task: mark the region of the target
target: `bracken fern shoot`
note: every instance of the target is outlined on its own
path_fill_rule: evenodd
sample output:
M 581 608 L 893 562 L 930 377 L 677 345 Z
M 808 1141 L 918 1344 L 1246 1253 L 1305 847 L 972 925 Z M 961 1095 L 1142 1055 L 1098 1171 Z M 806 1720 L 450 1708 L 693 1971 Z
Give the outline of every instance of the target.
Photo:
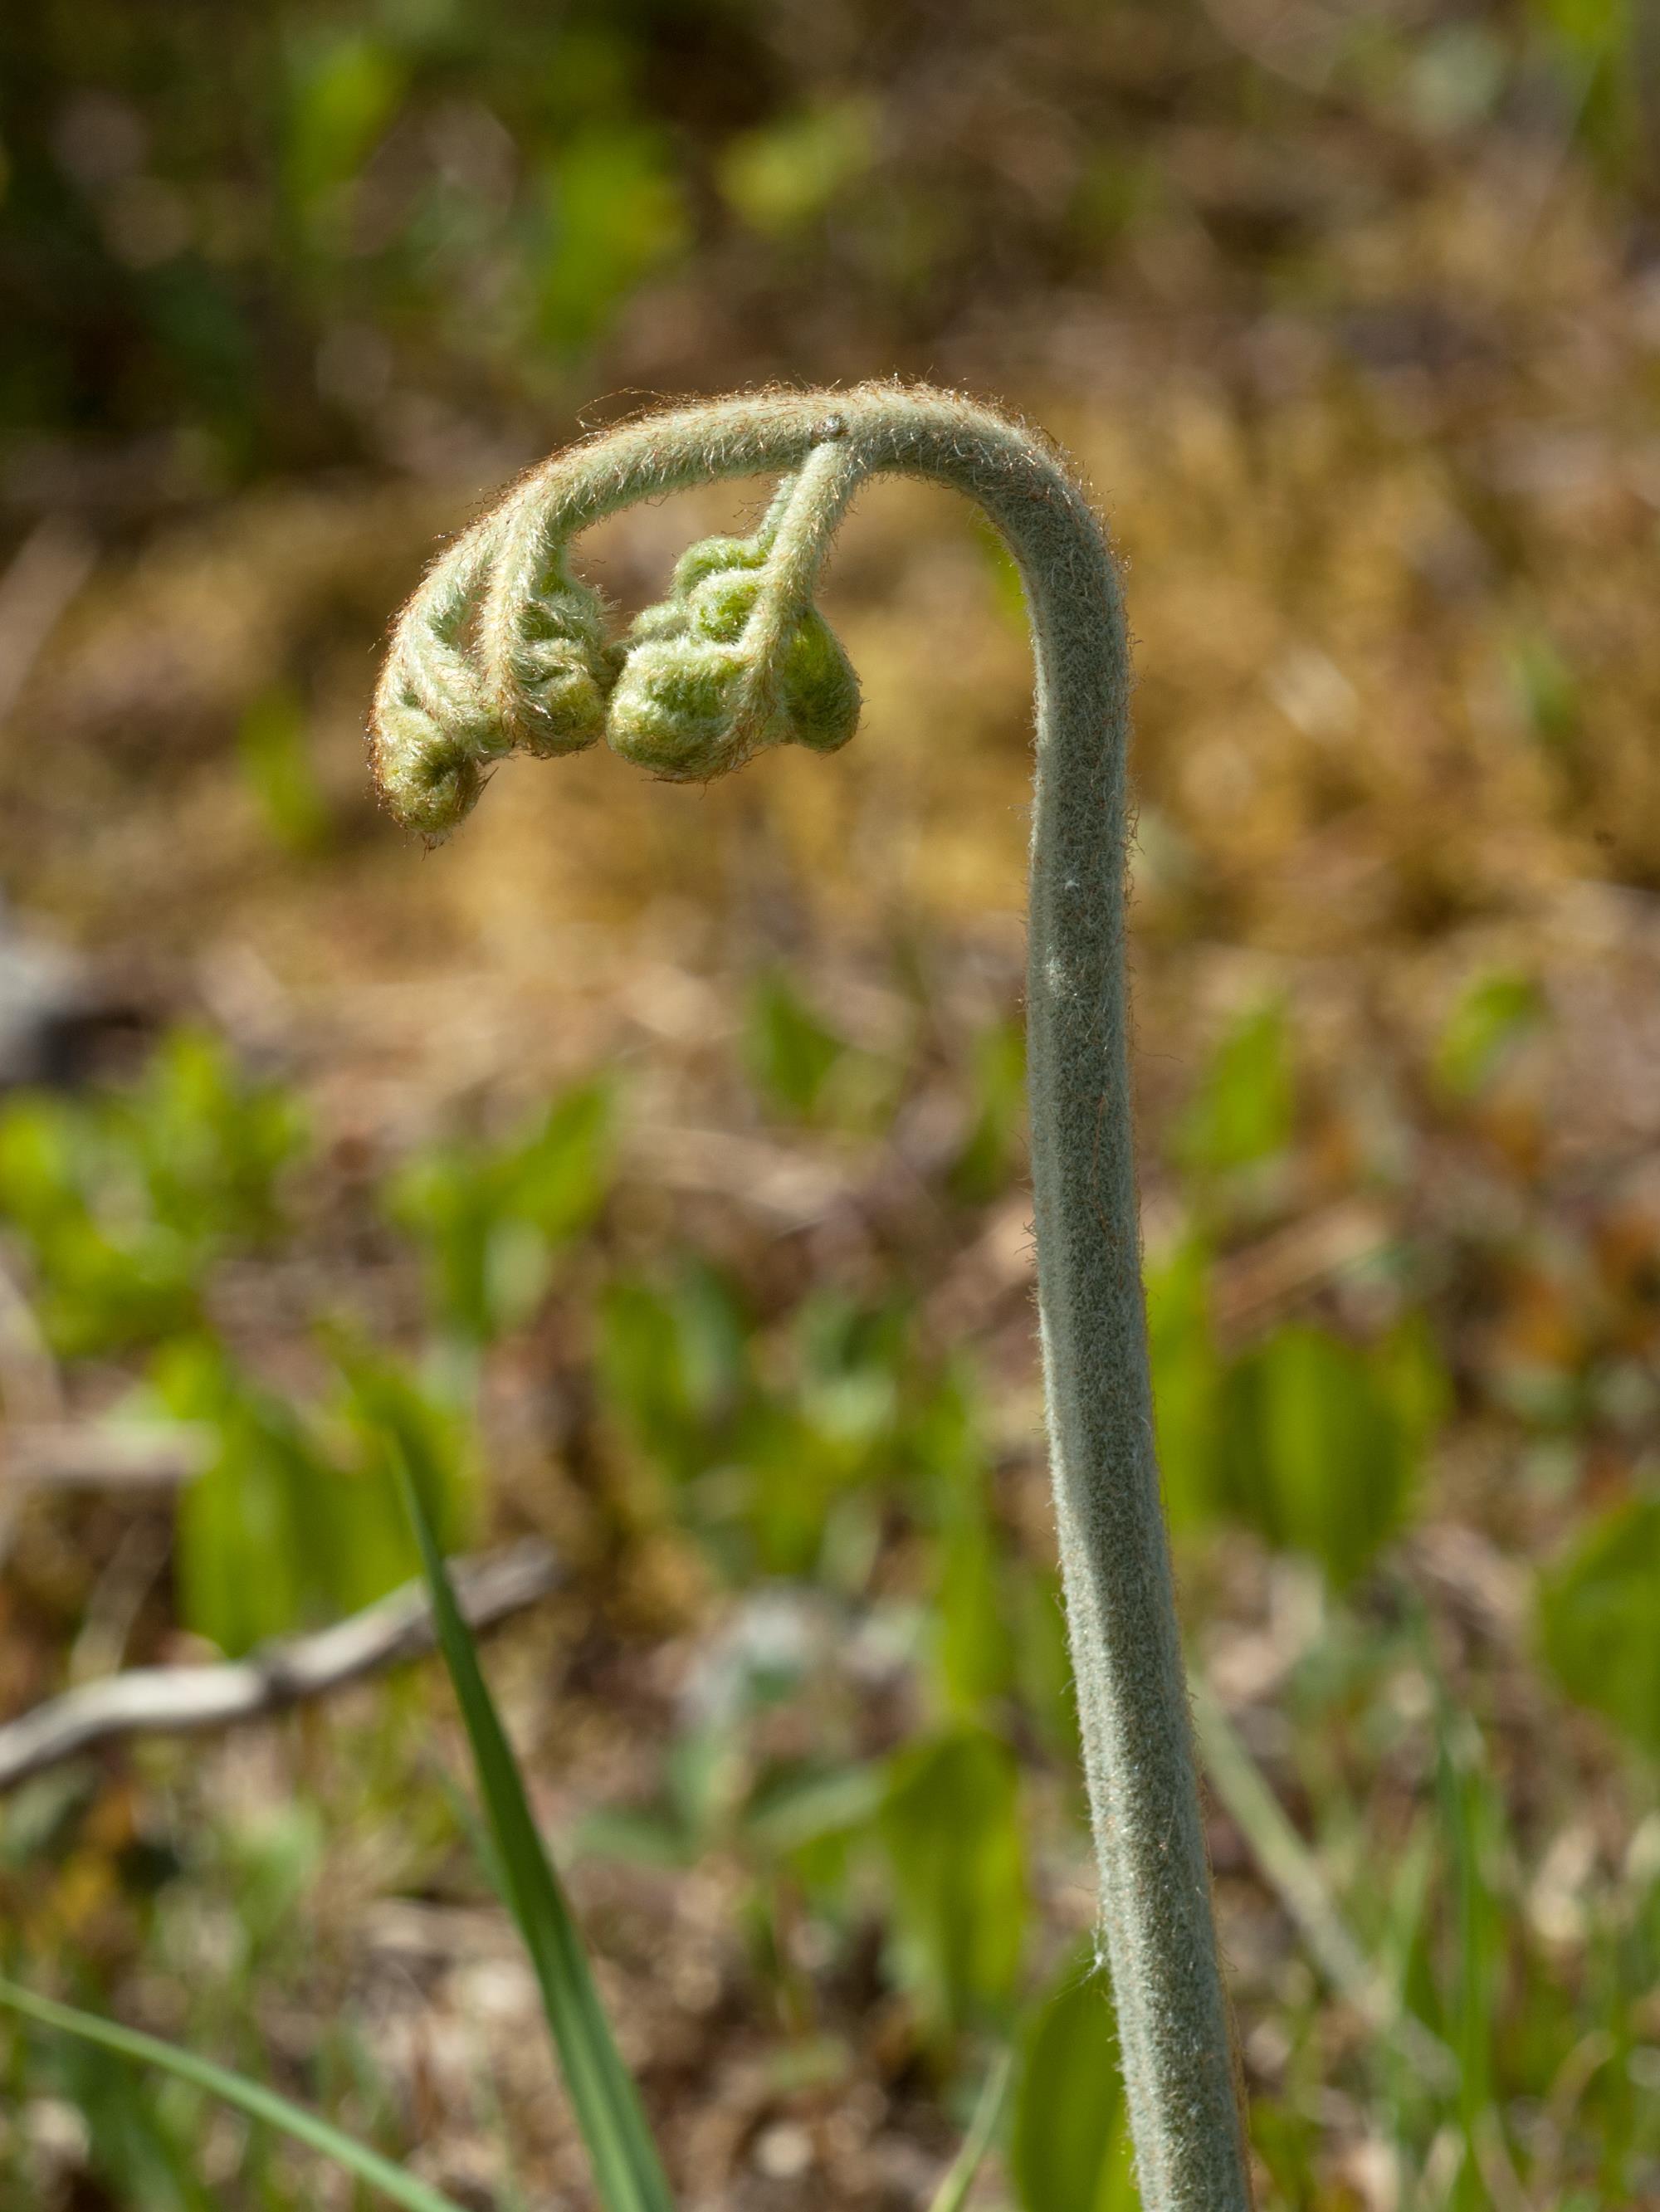
M 371 750 L 379 791 L 396 817 L 431 841 L 445 837 L 476 803 L 490 765 L 515 750 L 559 755 L 605 741 L 660 778 L 704 782 L 784 742 L 830 752 L 851 737 L 858 713 L 857 679 L 812 601 L 820 567 L 854 491 L 871 477 L 897 474 L 948 485 L 979 504 L 1011 550 L 1024 584 L 1036 641 L 1037 745 L 1031 875 L 1028 1027 L 1038 1277 L 1053 1480 L 1111 1976 L 1141 2194 L 1148 2212 L 1243 2212 L 1251 2201 L 1242 2109 L 1216 1939 L 1169 1557 L 1154 1453 L 1132 1139 L 1124 947 L 1128 657 L 1116 574 L 1100 526 L 1079 483 L 1051 447 L 1007 417 L 945 392 L 879 383 L 838 392 L 763 392 L 648 416 L 572 447 L 532 471 L 435 565 L 398 622 L 377 695 Z M 776 476 L 778 492 L 753 538 L 706 539 L 681 558 L 667 599 L 612 642 L 596 595 L 572 573 L 571 546 L 583 529 L 635 501 L 752 474 Z

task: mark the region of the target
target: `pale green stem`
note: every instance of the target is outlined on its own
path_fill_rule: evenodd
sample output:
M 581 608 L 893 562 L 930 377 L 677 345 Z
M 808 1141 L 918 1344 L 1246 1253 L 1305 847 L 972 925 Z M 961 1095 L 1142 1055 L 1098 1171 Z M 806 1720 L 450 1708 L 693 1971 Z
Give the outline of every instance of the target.
M 1101 1905 L 1142 2198 L 1147 2212 L 1245 2212 L 1252 2198 L 1229 2014 L 1219 1964 L 1189 1718 L 1154 1449 L 1133 1144 L 1125 949 L 1128 655 L 1116 569 L 1086 496 L 1051 448 L 1011 421 L 950 395 L 879 384 L 836 393 L 757 395 L 648 417 L 556 456 L 450 552 L 405 613 L 387 682 L 419 676 L 423 633 L 430 623 L 450 644 L 474 610 L 483 696 L 498 712 L 511 706 L 514 612 L 581 528 L 629 502 L 718 479 L 823 468 L 836 519 L 855 480 L 884 472 L 934 481 L 981 505 L 1013 553 L 1031 613 L 1037 669 L 1037 757 L 1031 880 L 1028 1024 L 1039 1300 L 1056 1513 L 1101 1887 Z M 792 497 L 787 518 L 806 532 L 815 562 L 829 536 Z
M 789 498 L 777 519 L 768 550 L 764 586 L 746 628 L 746 636 L 764 647 L 778 644 L 781 632 L 808 605 L 832 539 L 866 471 L 857 449 L 840 436 L 815 446 L 793 482 Z
M 814 447 L 794 479 L 769 547 L 761 591 L 744 627 L 744 644 L 753 654 L 747 707 L 763 723 L 772 703 L 768 695 L 791 629 L 807 607 L 835 533 L 864 474 L 860 455 L 845 437 L 838 435 Z

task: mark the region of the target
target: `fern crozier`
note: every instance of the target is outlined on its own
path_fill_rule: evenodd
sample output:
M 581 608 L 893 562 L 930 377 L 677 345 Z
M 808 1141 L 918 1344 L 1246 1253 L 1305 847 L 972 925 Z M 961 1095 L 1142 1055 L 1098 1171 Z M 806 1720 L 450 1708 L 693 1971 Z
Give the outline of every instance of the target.
M 393 814 L 430 841 L 443 837 L 476 803 L 488 767 L 508 750 L 571 751 L 598 738 L 661 777 L 705 781 L 784 742 L 831 751 L 851 736 L 858 714 L 857 679 L 812 601 L 824 559 L 854 490 L 871 476 L 895 473 L 954 488 L 981 506 L 1014 556 L 1031 613 L 1038 677 L 1027 1004 L 1039 1306 L 1057 1525 L 1128 2103 L 1146 2212 L 1249 2212 L 1251 2186 L 1228 2010 L 1219 1968 L 1172 1583 L 1153 1448 L 1132 1129 L 1124 950 L 1128 660 L 1116 574 L 1098 520 L 1073 475 L 1047 444 L 1005 416 L 946 392 L 878 383 L 836 393 L 763 392 L 648 416 L 572 447 L 533 472 L 439 560 L 402 615 L 377 695 L 371 746 L 377 785 Z M 681 559 L 666 599 L 612 645 L 569 560 L 581 531 L 633 501 L 757 474 L 778 477 L 777 495 L 752 538 L 706 539 Z

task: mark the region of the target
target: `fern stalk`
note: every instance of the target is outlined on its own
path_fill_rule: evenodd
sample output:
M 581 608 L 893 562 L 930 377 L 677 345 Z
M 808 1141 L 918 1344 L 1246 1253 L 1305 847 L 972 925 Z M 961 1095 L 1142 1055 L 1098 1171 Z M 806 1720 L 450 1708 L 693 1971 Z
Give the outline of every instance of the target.
M 1012 420 L 949 393 L 876 383 L 839 392 L 764 392 L 648 416 L 566 450 L 532 472 L 436 563 L 400 618 L 377 696 L 371 757 L 391 811 L 435 841 L 475 803 L 489 764 L 511 750 L 569 752 L 600 738 L 663 777 L 704 781 L 780 742 L 831 750 L 853 732 L 857 682 L 811 600 L 818 568 L 856 487 L 873 475 L 901 475 L 943 484 L 976 501 L 1010 548 L 1026 591 L 1037 659 L 1037 760 L 1031 873 L 1028 1020 L 1039 1300 L 1056 1513 L 1110 1963 L 1142 2199 L 1148 2212 L 1246 2212 L 1251 2200 L 1242 2106 L 1216 1939 L 1170 1561 L 1155 1462 L 1133 1145 L 1125 948 L 1128 654 L 1117 575 L 1100 523 L 1057 452 Z M 617 645 L 605 639 L 598 601 L 567 566 L 575 535 L 623 506 L 693 486 L 760 473 L 781 477 L 780 494 L 754 538 L 706 540 L 681 560 L 672 593 Z

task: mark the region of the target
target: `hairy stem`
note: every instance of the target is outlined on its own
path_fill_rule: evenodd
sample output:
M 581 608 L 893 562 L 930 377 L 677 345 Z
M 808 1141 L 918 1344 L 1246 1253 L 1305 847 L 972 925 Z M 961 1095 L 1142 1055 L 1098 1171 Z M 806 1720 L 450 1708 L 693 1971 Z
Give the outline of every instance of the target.
M 517 614 L 582 527 L 635 500 L 739 475 L 800 472 L 780 524 L 790 603 L 806 590 L 856 483 L 884 472 L 935 481 L 978 502 L 1012 551 L 1031 608 L 1037 666 L 1037 758 L 1031 880 L 1028 1023 L 1039 1292 L 1053 1480 L 1110 1963 L 1142 2197 L 1148 2212 L 1248 2212 L 1251 2191 L 1228 2010 L 1219 1964 L 1189 1718 L 1154 1451 L 1132 1131 L 1125 945 L 1128 659 L 1116 574 L 1100 526 L 1081 489 L 1054 452 L 1018 424 L 948 394 L 879 384 L 841 392 L 743 397 L 642 419 L 554 457 L 441 562 L 404 616 L 381 697 L 416 698 L 423 630 L 450 649 L 471 623 L 483 695 L 511 727 Z
M 810 600 L 832 538 L 865 472 L 858 450 L 839 435 L 815 446 L 794 480 L 789 499 L 779 516 L 769 552 L 765 586 L 750 619 L 745 636 L 763 647 L 777 644 L 780 631 Z

